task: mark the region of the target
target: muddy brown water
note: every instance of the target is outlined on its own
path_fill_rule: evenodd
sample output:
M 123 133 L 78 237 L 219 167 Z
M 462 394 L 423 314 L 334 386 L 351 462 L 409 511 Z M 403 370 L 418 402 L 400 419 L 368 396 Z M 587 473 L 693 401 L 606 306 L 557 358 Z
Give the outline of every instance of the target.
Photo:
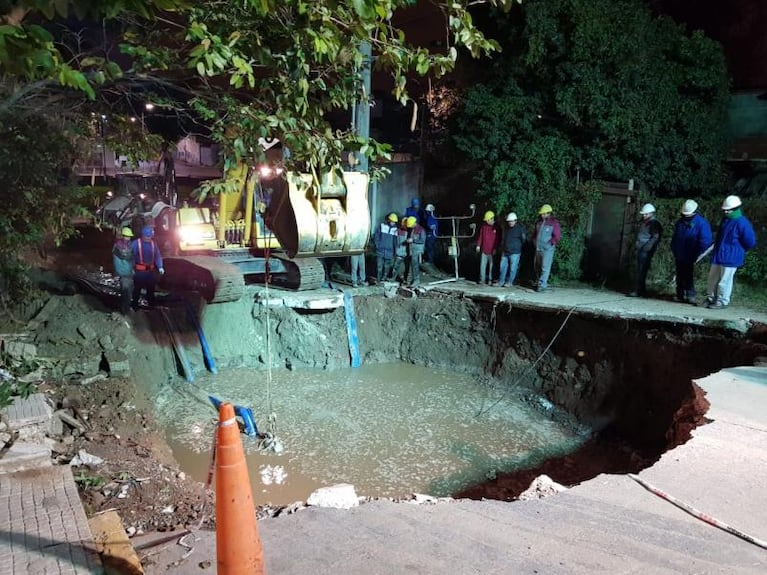
M 246 369 L 237 369 L 198 378 L 194 384 L 180 383 L 162 387 L 153 399 L 162 423 L 167 427 L 167 438 L 182 469 L 199 481 L 206 481 L 216 414 L 206 398 L 208 393 L 253 409 L 261 432 L 268 429 L 268 413 L 276 414 L 275 434 L 285 448 L 281 454 L 260 450 L 255 440 L 242 435 L 255 502 L 279 505 L 305 500 L 317 488 L 338 483 L 353 483 L 359 495 L 378 497 L 405 497 L 417 492 L 444 497 L 501 473 L 535 465 L 547 459 L 576 450 L 585 440 L 586 431 L 567 418 L 552 417 L 552 406 L 542 399 L 496 386 L 484 378 L 395 362 L 333 371 L 310 370 L 280 371 L 272 374 Z

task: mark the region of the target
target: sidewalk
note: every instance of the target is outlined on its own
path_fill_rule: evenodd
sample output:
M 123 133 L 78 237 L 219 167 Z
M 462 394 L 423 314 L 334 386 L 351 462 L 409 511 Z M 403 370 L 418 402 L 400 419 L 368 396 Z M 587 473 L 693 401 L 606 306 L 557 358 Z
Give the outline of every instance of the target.
M 49 466 L 42 468 L 0 475 L 0 575 L 72 575 L 102 573 L 99 556 L 92 550 L 92 538 L 71 470 L 68 466 Z

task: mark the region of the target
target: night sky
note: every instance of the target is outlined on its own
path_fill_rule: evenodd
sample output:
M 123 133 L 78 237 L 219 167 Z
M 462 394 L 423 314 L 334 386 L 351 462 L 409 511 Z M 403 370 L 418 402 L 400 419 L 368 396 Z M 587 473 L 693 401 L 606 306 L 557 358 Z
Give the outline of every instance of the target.
M 648 0 L 648 4 L 658 13 L 667 14 L 691 30 L 701 30 L 708 36 L 722 43 L 726 56 L 734 90 L 767 90 L 767 0 Z

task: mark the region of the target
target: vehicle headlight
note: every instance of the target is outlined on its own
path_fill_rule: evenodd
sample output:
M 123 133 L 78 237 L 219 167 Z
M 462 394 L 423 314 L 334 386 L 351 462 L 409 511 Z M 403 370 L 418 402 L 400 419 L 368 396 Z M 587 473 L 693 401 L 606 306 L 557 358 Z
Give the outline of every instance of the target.
M 182 242 L 189 243 L 199 243 L 203 240 L 203 236 L 199 229 L 193 228 L 182 228 L 180 231 L 180 237 Z

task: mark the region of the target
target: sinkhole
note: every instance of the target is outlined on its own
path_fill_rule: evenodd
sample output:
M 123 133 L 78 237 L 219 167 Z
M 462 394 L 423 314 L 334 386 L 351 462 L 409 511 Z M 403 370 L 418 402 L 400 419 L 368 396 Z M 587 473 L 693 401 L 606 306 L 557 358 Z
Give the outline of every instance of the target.
M 283 447 L 280 453 L 259 449 L 257 440 L 242 436 L 256 503 L 282 505 L 305 500 L 317 487 L 350 482 L 362 496 L 404 498 L 418 494 L 512 500 L 543 472 L 562 484 L 573 484 L 605 472 L 634 472 L 653 463 L 665 450 L 687 440 L 692 429 L 705 422 L 707 402 L 693 380 L 728 366 L 750 364 L 767 346 L 748 333 L 679 322 L 603 317 L 597 315 L 522 308 L 508 304 L 432 293 L 417 299 L 389 298 L 378 295 L 354 297 L 361 367 L 351 368 L 344 310 L 308 311 L 262 305 L 257 297 L 199 308 L 201 322 L 219 373 L 206 372 L 196 332 L 179 310 L 175 318 L 196 379 L 192 384 L 179 377 L 177 360 L 165 345 L 147 353 L 146 372 L 142 377 L 180 468 L 201 482 L 207 478 L 216 414 L 207 395 L 252 408 L 260 431 L 273 431 Z

